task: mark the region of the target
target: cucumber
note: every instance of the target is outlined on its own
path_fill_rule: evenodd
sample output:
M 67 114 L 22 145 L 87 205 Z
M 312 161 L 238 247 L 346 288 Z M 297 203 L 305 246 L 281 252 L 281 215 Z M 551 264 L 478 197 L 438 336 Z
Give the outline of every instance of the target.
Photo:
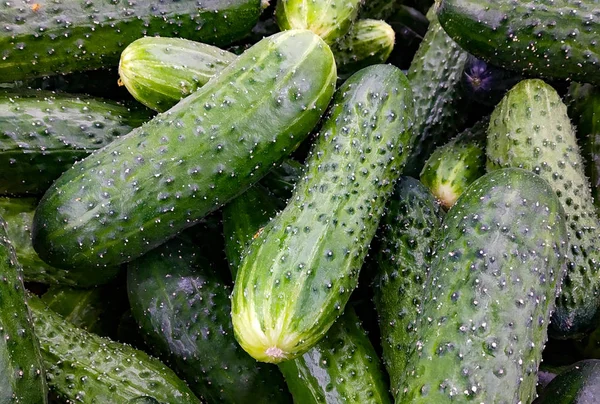
M 179 38 L 144 37 L 136 40 L 127 46 L 121 54 L 119 65 L 120 82 L 124 85 L 134 98 L 151 109 L 161 112 L 168 110 L 184 98 L 208 82 L 209 79 L 222 70 L 236 58 L 234 54 L 210 45 Z
M 338 89 L 328 116 L 312 149 L 305 172 L 286 208 L 266 226 L 250 246 L 239 267 L 232 298 L 232 319 L 237 340 L 247 352 L 257 360 L 276 363 L 295 358 L 305 353 L 319 341 L 341 313 L 357 283 L 360 270 L 395 180 L 399 175 L 414 139 L 412 129 L 413 109 L 411 88 L 404 74 L 397 68 L 390 65 L 375 65 L 357 72 Z
M 534 402 L 534 404 L 592 404 L 597 403 L 600 396 L 600 360 L 591 359 L 577 362 L 564 371 L 553 379 Z
M 438 4 L 437 15 L 445 31 L 463 48 L 475 56 L 496 65 L 527 75 L 563 79 L 581 80 L 585 82 L 600 83 L 600 52 L 596 46 L 598 35 L 596 27 L 600 24 L 600 8 L 597 1 L 585 0 L 581 1 L 563 0 L 528 0 L 515 2 L 514 0 L 496 0 L 492 2 L 482 2 L 478 0 L 440 0 Z
M 133 314 L 148 342 L 189 384 L 198 397 L 214 403 L 283 403 L 291 401 L 282 377 L 275 366 L 257 363 L 235 342 L 230 317 L 230 288 L 227 284 L 227 279 L 222 273 L 223 268 L 216 268 L 203 258 L 200 249 L 189 243 L 176 238 L 129 264 L 127 281 L 129 298 Z
M 398 0 L 369 0 L 365 1 L 359 12 L 359 18 L 364 19 L 386 20 L 392 16 L 401 6 L 402 1 Z
M 327 44 L 332 45 L 342 37 L 347 34 L 357 17 L 363 0 L 342 0 L 320 1 L 290 0 L 278 0 L 276 7 L 276 18 L 278 26 L 282 31 L 293 29 L 307 29 L 312 31 L 323 39 Z
M 397 396 L 406 370 L 407 353 L 416 342 L 415 327 L 421 312 L 423 293 L 423 286 L 427 278 L 433 254 L 434 243 L 440 231 L 443 212 L 439 204 L 429 190 L 417 180 L 410 177 L 401 177 L 395 187 L 395 191 L 387 207 L 388 211 L 378 231 L 379 243 L 376 253 L 376 275 L 373 283 L 375 307 L 377 311 L 385 366 L 389 375 L 392 395 Z
M 408 354 L 408 367 L 404 384 L 396 398 L 397 403 L 441 403 L 466 402 L 489 403 L 529 403 L 535 398 L 536 374 L 546 339 L 550 314 L 563 273 L 561 269 L 567 247 L 567 237 L 563 209 L 555 193 L 544 179 L 525 170 L 510 168 L 489 173 L 472 183 L 446 215 L 440 235 L 436 241 L 436 251 L 425 287 L 423 308 L 416 326 L 416 342 Z
M 145 110 L 133 110 L 114 102 L 83 96 L 78 96 L 41 91 L 27 91 L 18 90 L 0 92 L 0 195 L 39 195 L 46 191 L 54 181 L 76 161 L 81 160 L 92 152 L 101 148 L 150 119 L 150 113 Z
M 449 140 L 453 133 L 458 133 L 462 128 L 464 118 L 459 106 L 464 103 L 462 88 L 460 84 L 461 76 L 468 56 L 445 32 L 436 18 L 432 8 L 427 16 L 430 21 L 428 30 L 415 55 L 408 71 L 408 77 L 415 95 L 415 131 L 417 138 L 412 152 L 406 165 L 405 174 L 418 178 L 424 163 L 438 145 L 442 145 Z
M 67 402 L 106 403 L 122 403 L 137 397 L 146 395 L 154 398 L 160 402 L 176 404 L 200 403 L 184 382 L 177 377 L 174 372 L 158 360 L 149 356 L 145 353 L 123 344 L 96 335 L 76 327 L 51 310 L 37 297 L 29 295 L 28 302 L 34 321 L 35 334 L 39 337 L 50 389 Z
M 600 292 L 600 250 L 598 246 L 598 220 L 596 216 L 589 183 L 584 174 L 583 162 L 572 125 L 567 115 L 567 109 L 553 88 L 539 79 L 530 79 L 521 82 L 511 89 L 496 108 L 491 116 L 486 150 L 488 171 L 503 167 L 519 167 L 535 172 L 548 181 L 559 197 L 565 210 L 570 247 L 568 251 L 566 268 L 567 272 L 552 320 L 552 335 L 561 338 L 579 338 L 596 326 L 599 318 Z
M 485 140 L 490 118 L 485 118 L 472 127 L 462 132 L 448 143 L 437 148 L 425 163 L 420 175 L 421 182 L 428 187 L 446 210 L 450 208 L 469 185 L 485 173 Z
M 262 9 L 260 0 L 205 0 L 201 2 L 183 1 L 155 1 L 123 4 L 119 2 L 96 1 L 92 3 L 79 0 L 63 0 L 59 3 L 45 1 L 38 3 L 4 2 L 0 7 L 0 22 L 3 28 L 0 37 L 1 58 L 0 63 L 0 82 L 4 82 L 48 75 L 117 66 L 120 54 L 129 43 L 144 36 L 169 36 L 185 38 L 220 46 L 227 45 L 245 36 L 257 22 Z
M 332 46 L 332 50 L 335 58 L 339 77 L 345 79 L 362 68 L 372 65 L 386 62 L 394 47 L 395 41 L 395 33 L 392 27 L 386 21 L 370 19 L 357 20 L 348 33 Z
M 5 218 L 8 236 L 14 247 L 18 259 L 23 269 L 23 277 L 25 281 L 43 283 L 41 284 L 62 285 L 83 288 L 89 287 L 108 282 L 116 276 L 120 268 L 116 267 L 106 268 L 101 271 L 89 271 L 85 273 L 78 271 L 71 271 L 51 266 L 41 260 L 35 251 L 32 244 L 31 231 L 34 215 L 38 202 L 37 198 L 16 198 L 0 197 L 0 217 Z
M 332 96 L 336 78 L 335 63 L 330 49 L 320 38 L 309 31 L 290 30 L 264 39 L 240 56 L 205 86 L 180 102 L 174 107 L 102 149 L 62 175 L 44 196 L 36 212 L 33 228 L 33 245 L 42 259 L 52 265 L 88 272 L 106 266 L 115 266 L 134 259 L 166 241 L 220 207 L 262 178 L 275 163 L 294 150 L 307 136 L 319 120 Z M 268 119 L 268 128 L 263 122 Z

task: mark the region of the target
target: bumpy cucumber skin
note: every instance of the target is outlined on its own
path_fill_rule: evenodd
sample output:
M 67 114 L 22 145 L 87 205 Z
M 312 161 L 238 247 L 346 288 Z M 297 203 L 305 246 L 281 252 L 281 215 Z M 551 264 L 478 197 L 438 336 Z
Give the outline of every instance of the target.
M 483 2 L 476 0 L 441 0 L 438 5 L 437 14 L 441 24 L 449 35 L 468 52 L 493 64 L 528 75 L 577 80 L 594 83 L 600 83 L 600 52 L 597 47 L 598 33 L 597 28 L 600 23 L 600 9 L 595 1 L 547 0 L 526 0 L 522 1 L 502 0 Z
M 546 387 L 540 396 L 534 402 L 534 404 L 593 404 L 597 403 L 600 396 L 600 360 L 591 359 L 580 361 L 575 363 L 555 377 Z
M 39 338 L 50 389 L 62 398 L 71 402 L 83 402 L 92 404 L 121 403 L 137 397 L 147 395 L 167 404 L 200 404 L 198 400 L 184 382 L 177 377 L 174 372 L 158 360 L 127 345 L 112 341 L 80 329 L 70 323 L 46 307 L 40 299 L 34 296 L 29 296 L 29 306 L 31 310 L 36 334 Z
M 428 189 L 417 180 L 410 177 L 401 177 L 388 204 L 388 210 L 378 231 L 380 241 L 376 254 L 377 273 L 373 284 L 374 290 L 374 303 L 377 310 L 382 343 L 384 364 L 390 377 L 390 384 L 392 395 L 397 397 L 402 379 L 406 376 L 407 354 L 416 342 L 416 324 L 422 308 L 423 286 L 427 278 L 433 255 L 434 243 L 440 231 L 443 212 L 440 205 Z
M 195 393 L 209 402 L 222 403 L 283 403 L 291 401 L 282 377 L 275 366 L 257 363 L 235 342 L 230 315 L 230 288 L 224 281 L 225 277 L 218 273 L 224 268 L 215 268 L 201 256 L 199 248 L 176 238 L 132 262 L 128 266 L 128 291 L 133 315 L 151 346 L 171 363 L 173 368 L 188 382 Z
M 363 19 L 356 22 L 352 27 L 348 33 L 332 46 L 332 50 L 335 58 L 339 77 L 344 79 L 361 69 L 370 65 L 384 63 L 392 52 L 395 42 L 395 33 L 392 27 L 384 21 L 371 19 Z
M 419 175 L 424 163 L 438 145 L 444 144 L 452 134 L 462 130 L 462 119 L 459 106 L 463 102 L 463 92 L 460 83 L 461 77 L 468 55 L 446 34 L 432 10 L 426 15 L 430 21 L 428 30 L 408 70 L 408 77 L 415 95 L 415 132 L 417 136 L 414 149 L 406 165 L 405 174 L 415 177 Z
M 276 20 L 281 30 L 300 29 L 307 29 L 322 37 L 327 44 L 332 45 L 342 37 L 347 34 L 357 17 L 363 0 L 343 0 L 321 1 L 289 0 L 278 0 L 276 7 Z
M 409 353 L 407 374 L 396 403 L 444 403 L 469 401 L 501 404 L 528 403 L 534 399 L 538 368 L 546 338 L 551 311 L 563 272 L 562 267 L 567 247 L 567 238 L 563 209 L 556 195 L 544 179 L 525 170 L 510 168 L 486 174 L 471 185 L 446 215 L 425 289 L 423 311 L 417 326 L 417 341 Z
M 156 1 L 124 4 L 113 1 L 100 1 L 62 0 L 58 2 L 43 1 L 39 3 L 5 2 L 0 5 L 0 22 L 3 28 L 0 38 L 0 83 L 47 75 L 116 66 L 121 52 L 131 42 L 145 36 L 161 36 L 180 37 L 221 46 L 227 45 L 249 33 L 258 20 L 261 10 L 260 0 L 205 0 L 201 2 L 179 1 Z
M 298 357 L 315 345 L 341 313 L 357 283 L 360 270 L 395 180 L 399 176 L 414 139 L 412 128 L 414 112 L 410 84 L 400 70 L 390 65 L 376 65 L 361 70 L 350 78 L 338 89 L 330 111 L 311 151 L 306 170 L 286 208 L 270 222 L 252 243 L 239 268 L 233 294 L 232 316 L 236 337 L 244 349 L 258 360 L 276 363 Z
M 565 210 L 570 247 L 568 251 L 566 268 L 567 272 L 552 320 L 552 336 L 577 338 L 596 326 L 599 314 L 600 296 L 600 252 L 597 233 L 599 228 L 589 183 L 584 174 L 584 168 L 573 128 L 567 114 L 567 109 L 554 89 L 539 79 L 530 79 L 521 82 L 511 89 L 495 109 L 490 119 L 486 152 L 488 171 L 504 167 L 519 167 L 535 172 L 549 182 L 559 198 Z
M 144 37 L 133 42 L 125 48 L 121 54 L 119 65 L 119 74 L 121 82 L 135 99 L 155 111 L 164 112 L 208 82 L 208 80 L 221 71 L 235 59 L 236 55 L 211 45 L 179 38 Z
M 33 245 L 42 259 L 51 264 L 73 270 L 117 265 L 134 259 L 171 238 L 232 199 L 264 176 L 273 164 L 292 151 L 304 140 L 323 114 L 332 96 L 336 78 L 335 62 L 328 46 L 317 36 L 309 31 L 291 30 L 264 39 L 243 54 L 206 85 L 169 110 L 114 142 L 70 169 L 57 180 L 43 198 L 36 212 L 33 229 Z
M 0 195 L 42 195 L 56 179 L 76 161 L 80 160 L 142 124 L 152 116 L 147 110 L 133 111 L 118 103 L 85 96 L 58 94 L 47 91 L 16 91 L 0 92 Z
M 119 271 L 119 267 L 104 268 L 102 272 L 98 271 L 83 273 L 79 271 L 71 271 L 51 266 L 41 260 L 35 251 L 32 244 L 31 231 L 34 215 L 38 202 L 37 198 L 16 198 L 0 197 L 0 216 L 4 218 L 6 222 L 8 236 L 14 246 L 17 257 L 23 269 L 23 277 L 25 281 L 36 282 L 53 285 L 63 285 L 84 288 L 106 283 L 115 277 Z
M 421 182 L 428 187 L 446 210 L 450 208 L 469 185 L 484 174 L 486 161 L 485 148 L 485 142 L 487 130 L 489 123 L 489 118 L 485 118 L 474 126 L 462 132 L 448 143 L 437 148 L 425 163 L 420 175 Z

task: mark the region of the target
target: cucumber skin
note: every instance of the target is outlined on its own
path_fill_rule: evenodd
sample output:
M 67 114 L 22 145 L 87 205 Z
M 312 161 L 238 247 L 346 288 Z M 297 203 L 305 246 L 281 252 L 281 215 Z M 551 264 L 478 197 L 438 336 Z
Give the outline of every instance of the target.
M 226 277 L 221 274 L 223 268 L 215 268 L 203 258 L 198 247 L 176 238 L 129 264 L 127 284 L 132 313 L 148 342 L 189 384 L 198 397 L 214 403 L 285 403 L 291 401 L 282 376 L 275 366 L 257 363 L 236 342 L 233 333 L 230 315 L 230 288 L 226 283 Z
M 50 389 L 61 398 L 70 402 L 85 402 L 91 404 L 118 403 L 146 395 L 150 396 L 165 404 L 199 404 L 200 402 L 189 389 L 186 384 L 177 377 L 174 372 L 158 360 L 127 345 L 112 341 L 80 329 L 70 323 L 46 307 L 40 299 L 29 295 L 28 302 L 34 322 L 35 332 L 39 338 Z
M 222 70 L 238 56 L 217 47 L 202 43 L 179 38 L 146 37 L 138 39 L 127 46 L 121 54 L 119 65 L 119 74 L 121 82 L 136 100 L 156 111 L 163 112 L 176 105 L 179 101 L 195 91 L 206 83 L 211 78 Z
M 600 61 L 600 52 L 596 49 L 597 35 L 596 27 L 600 24 L 600 16 L 598 4 L 592 1 L 555 0 L 551 2 L 543 0 L 527 0 L 523 1 L 497 0 L 486 2 L 475 0 L 441 0 L 438 5 L 437 14 L 441 24 L 449 35 L 468 52 L 495 65 L 516 71 L 525 75 L 577 80 L 594 83 L 600 83 L 600 72 L 598 68 Z
M 563 207 L 545 179 L 525 170 L 510 168 L 488 173 L 473 183 L 446 215 L 425 289 L 423 311 L 417 326 L 417 342 L 409 353 L 407 377 L 396 403 L 445 403 L 467 401 L 506 404 L 531 402 L 536 395 L 537 371 L 546 339 L 551 310 L 563 274 L 562 267 L 567 247 L 567 241 Z
M 317 36 L 308 31 L 293 31 L 280 33 L 264 39 L 240 56 L 213 80 L 169 110 L 117 140 L 64 173 L 44 196 L 36 212 L 33 228 L 33 246 L 44 261 L 66 269 L 78 270 L 117 265 L 135 259 L 189 227 L 239 194 L 267 173 L 274 163 L 295 149 L 316 125 L 332 96 L 336 77 L 335 63 L 329 47 Z M 265 129 L 263 120 L 269 117 L 269 129 Z
M 133 111 L 122 105 L 115 102 L 79 95 L 71 95 L 42 91 L 17 90 L 13 91 L 0 92 L 0 195 L 42 195 L 57 178 L 77 161 L 82 159 L 150 119 L 151 115 L 147 110 Z
M 549 182 L 557 194 L 565 210 L 570 247 L 567 254 L 566 275 L 552 320 L 551 333 L 553 337 L 566 338 L 579 338 L 596 326 L 599 317 L 600 291 L 599 269 L 600 265 L 600 250 L 597 243 L 598 221 L 592 199 L 590 187 L 584 173 L 584 167 L 573 128 L 567 114 L 566 107 L 554 89 L 539 79 L 530 79 L 521 82 L 511 89 L 491 115 L 486 151 L 488 171 L 504 167 L 519 167 L 535 172 Z
M 307 352 L 324 335 L 343 309 L 351 293 L 356 287 L 360 270 L 395 180 L 399 176 L 414 139 L 412 128 L 413 111 L 412 92 L 407 79 L 400 70 L 390 65 L 376 65 L 361 70 L 350 78 L 338 89 L 328 116 L 312 149 L 305 172 L 286 208 L 268 224 L 250 246 L 238 270 L 232 300 L 232 317 L 237 340 L 256 360 L 278 362 L 295 358 Z
M 416 341 L 416 325 L 422 309 L 423 287 L 427 279 L 433 255 L 435 241 L 441 231 L 443 212 L 440 205 L 428 189 L 417 180 L 410 177 L 401 177 L 397 184 L 393 195 L 387 206 L 387 213 L 384 217 L 378 231 L 379 245 L 376 251 L 376 275 L 373 283 L 375 307 L 377 311 L 383 351 L 383 360 L 390 378 L 391 395 L 397 396 L 403 379 L 406 375 L 407 353 Z
M 37 6 L 15 2 L 7 2 L 0 4 L 0 22 L 4 28 L 0 37 L 1 58 L 0 63 L 0 81 L 10 82 L 39 76 L 117 66 L 120 54 L 129 43 L 144 36 L 168 36 L 185 38 L 221 46 L 227 45 L 249 33 L 257 21 L 262 10 L 260 0 L 205 0 L 200 3 L 188 1 L 156 1 L 124 4 L 104 1 L 83 2 L 79 0 L 62 0 L 61 3 L 41 1 Z
M 592 359 L 580 361 L 575 363 L 555 377 L 542 392 L 540 396 L 534 401 L 534 404 L 592 404 L 597 403 L 600 392 L 600 360 Z

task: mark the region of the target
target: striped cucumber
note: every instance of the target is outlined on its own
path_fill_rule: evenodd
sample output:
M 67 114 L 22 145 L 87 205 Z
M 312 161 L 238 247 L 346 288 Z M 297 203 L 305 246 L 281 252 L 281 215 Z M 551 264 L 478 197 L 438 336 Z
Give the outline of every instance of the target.
M 360 270 L 395 180 L 399 175 L 414 139 L 412 128 L 413 113 L 412 92 L 408 81 L 399 69 L 389 65 L 376 65 L 361 70 L 350 78 L 338 89 L 328 116 L 312 149 L 305 172 L 286 208 L 266 226 L 250 246 L 240 265 L 233 292 L 232 315 L 236 337 L 244 349 L 257 360 L 277 363 L 303 355 L 320 340 L 341 313 L 357 283 Z
M 600 247 L 598 243 L 598 220 L 596 216 L 589 183 L 584 173 L 583 161 L 579 151 L 573 127 L 567 115 L 567 109 L 554 89 L 543 81 L 536 79 L 529 79 L 521 82 L 511 89 L 495 109 L 491 117 L 486 150 L 488 171 L 503 167 L 519 167 L 535 172 L 548 181 L 559 197 L 566 213 L 567 227 L 570 246 L 566 263 L 567 272 L 552 320 L 552 336 L 578 338 L 595 327 L 600 315 Z
M 404 381 L 396 397 L 396 403 L 444 403 L 467 402 L 506 404 L 530 403 L 536 396 L 537 370 L 541 359 L 551 312 L 563 273 L 562 268 L 567 248 L 567 239 L 563 207 L 549 184 L 539 176 L 522 169 L 509 168 L 485 174 L 468 188 L 446 215 L 441 233 L 436 242 L 435 252 L 425 289 L 423 308 L 416 326 L 416 341 L 408 355 L 408 367 Z
M 0 23 L 3 27 L 0 36 L 0 83 L 40 76 L 117 66 L 120 54 L 127 45 L 137 39 L 146 36 L 165 36 L 180 37 L 221 46 L 227 45 L 245 36 L 257 22 L 262 10 L 260 0 L 246 0 L 160 1 L 156 0 L 124 3 L 117 1 L 103 1 L 63 0 L 59 2 L 43 0 L 38 2 L 5 2 L 0 5 Z
M 151 109 L 161 112 L 168 110 L 183 98 L 194 92 L 233 61 L 237 55 L 207 44 L 178 38 L 145 37 L 134 41 L 122 51 L 119 63 L 119 69 L 120 83 L 125 86 L 134 98 Z
M 291 30 L 265 38 L 239 57 L 206 85 L 165 112 L 84 160 L 62 175 L 44 196 L 36 212 L 33 228 L 33 245 L 42 259 L 50 264 L 74 270 L 95 270 L 99 267 L 114 266 L 134 259 L 166 241 L 220 207 L 262 178 L 275 163 L 294 150 L 307 136 L 321 117 L 332 96 L 336 78 L 335 62 L 328 46 L 317 36 L 309 31 Z

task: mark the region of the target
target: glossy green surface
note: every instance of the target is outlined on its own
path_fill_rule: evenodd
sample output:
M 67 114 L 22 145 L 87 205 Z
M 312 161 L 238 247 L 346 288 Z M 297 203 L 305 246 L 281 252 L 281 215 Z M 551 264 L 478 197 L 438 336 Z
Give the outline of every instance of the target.
M 591 359 L 577 362 L 562 372 L 551 381 L 542 392 L 539 398 L 534 401 L 534 404 L 592 404 L 597 403 L 600 396 L 600 360 L 594 359 Z

